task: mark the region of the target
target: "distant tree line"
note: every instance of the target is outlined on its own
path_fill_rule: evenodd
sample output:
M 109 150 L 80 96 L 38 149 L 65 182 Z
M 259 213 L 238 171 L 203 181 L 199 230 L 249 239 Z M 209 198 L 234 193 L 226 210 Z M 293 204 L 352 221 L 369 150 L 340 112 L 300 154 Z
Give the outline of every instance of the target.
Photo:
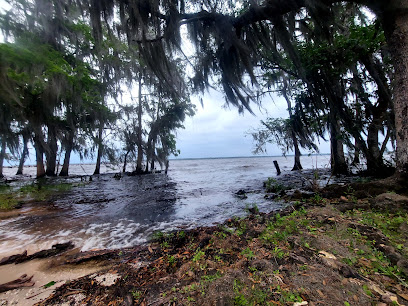
M 248 110 L 270 91 L 276 91 L 287 100 L 289 119 L 281 121 L 277 118 L 265 120 L 258 136 L 260 150 L 268 140 L 268 134 L 289 140 L 288 144 L 296 153 L 294 169 L 300 169 L 300 148 L 315 148 L 320 138 L 328 137 L 331 145 L 332 172 L 336 174 L 349 173 L 349 166 L 344 155 L 345 144 L 353 154 L 355 163 L 361 156 L 365 159 L 369 173 L 382 173 L 388 169 L 383 157 L 389 142 L 396 147 L 396 167 L 398 176 L 405 177 L 408 173 L 408 76 L 408 5 L 406 1 L 348 0 L 312 0 L 245 0 L 241 1 L 219 0 L 125 0 L 103 1 L 94 0 L 10 1 L 14 9 L 0 17 L 3 32 L 17 42 L 23 39 L 30 43 L 37 41 L 60 53 L 69 66 L 60 65 L 58 58 L 50 55 L 58 69 L 40 63 L 44 82 L 30 77 L 28 82 L 23 80 L 29 66 L 22 63 L 23 71 L 13 66 L 2 67 L 1 95 L 6 116 L 1 129 L 2 147 L 7 146 L 11 152 L 24 151 L 23 128 L 28 125 L 28 139 L 34 143 L 41 164 L 40 154 L 53 155 L 55 150 L 52 134 L 63 135 L 62 147 L 69 148 L 69 133 L 59 129 L 60 120 L 43 120 L 54 117 L 64 120 L 70 98 L 75 101 L 75 112 L 89 104 L 98 105 L 97 111 L 87 116 L 75 116 L 67 126 L 76 127 L 74 150 L 86 153 L 81 144 L 91 139 L 99 156 L 109 151 L 104 130 L 112 126 L 119 114 L 126 132 L 121 134 L 126 143 L 122 155 L 125 160 L 136 156 L 137 172 L 143 171 L 141 164 L 143 153 L 150 161 L 161 160 L 161 151 L 164 155 L 175 150 L 173 132 L 181 123 L 179 114 L 192 114 L 193 110 L 188 100 L 190 87 L 194 92 L 202 92 L 211 87 L 222 89 L 227 103 L 234 105 L 241 111 Z M 138 94 L 134 106 L 121 109 L 108 105 L 108 97 L 117 99 L 123 83 L 138 89 Z M 40 108 L 43 113 L 30 119 L 25 106 L 30 99 L 41 99 L 46 106 Z M 74 77 L 77 66 L 83 65 L 92 82 L 80 85 L 62 76 Z M 187 39 L 191 47 L 187 55 L 182 50 Z M 142 126 L 143 118 L 149 118 L 149 124 Z M 27 39 L 27 32 L 36 37 Z

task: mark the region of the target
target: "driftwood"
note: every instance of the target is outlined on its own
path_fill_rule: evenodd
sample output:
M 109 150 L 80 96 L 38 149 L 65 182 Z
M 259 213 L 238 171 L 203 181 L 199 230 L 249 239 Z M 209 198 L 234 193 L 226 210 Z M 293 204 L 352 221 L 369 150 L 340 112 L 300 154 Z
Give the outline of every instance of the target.
M 64 262 L 67 264 L 78 264 L 87 261 L 91 260 L 110 259 L 117 257 L 119 252 L 118 250 L 95 250 L 97 251 L 92 251 L 80 252 L 71 256 L 69 256 L 67 260 Z
M 24 275 L 17 279 L 3 284 L 0 284 L 0 292 L 4 292 L 6 291 L 15 289 L 23 287 L 31 287 L 36 283 L 31 281 L 33 277 L 34 276 L 28 277 L 25 273 Z
M 280 175 L 281 174 L 281 170 L 280 169 L 277 161 L 275 159 L 273 162 L 277 172 L 277 175 Z
M 0 260 L 0 265 L 3 265 L 13 263 L 17 264 L 20 263 L 24 262 L 37 258 L 46 258 L 54 256 L 64 252 L 74 247 L 74 245 L 71 241 L 66 243 L 58 244 L 53 245 L 51 249 L 43 250 L 40 251 L 30 255 L 27 255 L 27 251 L 23 252 L 22 254 L 18 254 L 7 257 L 4 257 L 4 258 Z
M 12 263 L 16 263 L 17 261 L 27 257 L 27 251 L 25 251 L 21 254 L 17 254 L 2 258 L 0 261 L 0 265 L 4 265 Z

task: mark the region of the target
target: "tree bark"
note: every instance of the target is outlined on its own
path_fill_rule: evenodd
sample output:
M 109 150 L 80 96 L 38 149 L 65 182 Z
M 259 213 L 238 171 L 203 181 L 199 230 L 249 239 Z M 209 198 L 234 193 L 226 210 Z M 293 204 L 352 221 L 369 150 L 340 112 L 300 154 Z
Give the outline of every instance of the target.
M 56 174 L 55 169 L 56 171 L 56 164 L 58 148 L 57 141 L 56 128 L 54 125 L 50 124 L 48 127 L 47 140 L 48 149 L 45 151 L 46 159 L 46 175 L 49 176 L 55 176 Z
M 34 140 L 34 146 L 36 154 L 36 160 L 37 174 L 37 178 L 40 178 L 45 176 L 46 175 L 44 165 L 43 157 L 44 151 L 43 146 L 41 142 L 40 137 L 37 133 L 35 133 Z
M 6 151 L 6 143 L 3 138 L 2 140 L 1 138 L 1 143 L 0 160 L 0 178 L 4 177 L 3 170 L 3 165 L 5 157 Z
M 354 148 L 354 152 L 353 165 L 356 165 L 360 164 L 360 151 L 358 143 L 358 142 L 355 138 Z
M 68 141 L 65 147 L 65 152 L 63 165 L 61 170 L 59 176 L 68 176 L 69 174 L 69 172 L 70 158 L 73 146 L 74 136 L 74 132 L 72 131 L 68 132 L 70 133 L 68 137 Z
M 396 140 L 397 172 L 404 177 L 408 177 L 408 126 L 407 122 L 408 118 L 408 32 L 408 1 L 390 0 L 383 7 L 379 13 L 382 18 L 385 35 L 393 61 L 394 69 L 393 92 L 395 116 Z
M 137 156 L 136 173 L 140 174 L 141 173 L 143 172 L 142 167 L 143 154 L 142 139 L 142 81 L 141 74 L 139 78 L 138 93 L 138 122 L 137 143 Z
M 127 162 L 127 158 L 130 152 L 130 150 L 128 150 L 125 155 L 124 158 L 123 171 L 121 172 L 125 173 L 126 172 Z
M 299 148 L 298 141 L 294 132 L 292 132 L 292 136 L 294 145 L 295 153 L 294 162 L 294 166 L 292 169 L 292 171 L 298 170 L 302 170 L 303 168 L 301 164 L 300 159 L 301 153 Z
M 28 156 L 28 139 L 29 141 L 28 135 L 23 134 L 23 150 L 22 154 L 20 158 L 18 169 L 16 175 L 22 175 L 23 173 L 23 169 L 26 157 Z
M 103 122 L 101 122 L 99 127 L 98 136 L 98 146 L 97 159 L 95 169 L 93 174 L 95 175 L 100 174 L 100 167 L 103 150 L 102 138 L 103 136 L 103 129 L 104 125 Z
M 378 174 L 384 167 L 383 159 L 380 151 L 379 144 L 379 139 L 378 135 L 380 126 L 383 120 L 374 118 L 368 128 L 367 135 L 367 140 L 368 154 L 366 155 L 367 163 L 367 172 L 369 173 Z
M 340 123 L 334 114 L 331 111 L 329 115 L 330 124 L 329 122 L 330 132 L 331 154 L 331 170 L 333 175 L 347 174 L 349 173 L 346 161 L 344 156 L 343 143 L 341 136 L 341 132 Z

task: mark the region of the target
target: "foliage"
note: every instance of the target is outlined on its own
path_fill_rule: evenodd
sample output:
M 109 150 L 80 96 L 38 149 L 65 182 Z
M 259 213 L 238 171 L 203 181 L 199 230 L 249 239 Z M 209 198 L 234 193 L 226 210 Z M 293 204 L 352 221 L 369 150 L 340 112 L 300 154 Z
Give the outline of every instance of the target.
M 269 192 L 278 193 L 287 189 L 284 185 L 273 178 L 268 178 L 264 183 L 265 188 L 266 192 Z

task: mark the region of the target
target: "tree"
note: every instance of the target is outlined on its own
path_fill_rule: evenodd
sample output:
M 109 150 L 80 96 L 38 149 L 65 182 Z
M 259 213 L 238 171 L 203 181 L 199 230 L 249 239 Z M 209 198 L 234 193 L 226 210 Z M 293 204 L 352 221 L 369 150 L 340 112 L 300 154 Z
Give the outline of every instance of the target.
M 104 48 L 105 37 L 114 37 L 123 43 L 125 39 L 130 49 L 137 48 L 139 57 L 137 62 L 156 76 L 160 83 L 180 99 L 186 92 L 183 77 L 172 61 L 176 57 L 183 58 L 180 30 L 184 25 L 194 46 L 194 57 L 190 57 L 190 67 L 194 72 L 192 83 L 195 90 L 202 91 L 215 83 L 223 88 L 227 101 L 237 106 L 239 110 L 250 109 L 250 103 L 257 100 L 253 90 L 258 81 L 254 69 L 265 55 L 263 49 L 272 49 L 278 46 L 278 51 L 286 54 L 284 60 L 289 62 L 297 76 L 306 84 L 301 93 L 306 94 L 304 101 L 311 101 L 329 116 L 329 124 L 334 157 L 341 157 L 341 150 L 347 139 L 342 135 L 352 135 L 360 148 L 374 166 L 381 161 L 378 152 L 382 150 L 376 140 L 381 122 L 387 122 L 387 131 L 391 131 L 390 135 L 396 135 L 398 173 L 404 175 L 408 174 L 408 128 L 405 124 L 408 114 L 408 103 L 405 98 L 408 88 L 407 79 L 408 53 L 408 2 L 397 0 L 384 1 L 370 0 L 318 0 L 314 1 L 292 0 L 284 2 L 279 0 L 255 1 L 242 1 L 238 2 L 211 0 L 202 1 L 138 0 L 130 2 L 123 0 L 102 2 L 85 0 L 73 2 L 64 0 L 47 1 L 37 0 L 35 4 L 48 8 L 26 17 L 28 24 L 41 24 L 32 21 L 35 15 L 44 19 L 44 35 L 52 46 L 62 46 L 63 37 L 69 37 L 70 31 L 60 23 L 61 28 L 55 27 L 55 21 L 64 20 L 63 15 L 76 4 L 81 7 L 83 13 L 82 20 L 91 22 L 93 40 L 89 49 L 95 56 L 96 66 L 100 67 L 100 75 L 105 87 L 110 85 L 104 81 L 121 79 L 119 71 L 121 56 L 116 62 L 112 57 L 120 53 L 105 54 L 113 49 Z M 386 101 L 390 93 L 394 101 L 395 120 L 387 119 L 390 109 L 388 104 L 386 110 L 378 105 L 373 108 L 372 121 L 359 126 L 353 124 L 353 106 L 344 99 L 350 87 L 344 84 L 344 72 L 335 71 L 330 64 L 322 69 L 308 70 L 292 34 L 297 33 L 309 51 L 326 44 L 326 50 L 334 50 L 341 28 L 337 26 L 336 16 L 344 13 L 341 8 L 345 4 L 354 4 L 356 14 L 363 5 L 376 14 L 379 27 L 384 30 L 384 34 L 394 66 L 393 77 L 394 85 L 387 95 L 382 89 L 378 91 L 378 99 Z M 358 73 L 353 73 L 363 84 L 371 77 L 378 86 L 385 83 L 381 69 L 372 69 L 385 64 L 372 52 L 369 62 L 364 63 L 362 57 L 355 67 Z M 370 145 L 363 147 L 361 128 L 370 125 Z M 137 75 L 137 69 L 131 69 L 130 77 L 134 79 Z M 343 160 L 334 161 L 341 171 Z M 318 83 L 318 75 L 324 76 L 324 82 Z M 350 67 L 338 66 L 346 69 L 345 74 L 351 73 Z M 363 76 L 361 66 L 369 73 Z M 391 130 L 395 121 L 395 133 Z M 305 35 L 310 29 L 312 36 Z M 55 28 L 59 31 L 49 31 Z M 18 32 L 17 26 L 13 31 Z M 46 16 L 46 12 L 53 13 Z

